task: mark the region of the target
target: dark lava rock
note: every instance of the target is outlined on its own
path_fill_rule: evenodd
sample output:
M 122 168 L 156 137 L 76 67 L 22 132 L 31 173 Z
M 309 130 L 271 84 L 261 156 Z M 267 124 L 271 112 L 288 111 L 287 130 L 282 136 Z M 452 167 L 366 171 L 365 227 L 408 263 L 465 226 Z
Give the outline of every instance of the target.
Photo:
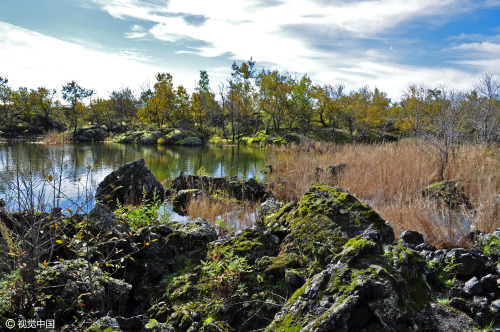
M 424 243 L 424 238 L 422 234 L 418 232 L 409 230 L 406 230 L 401 233 L 398 239 L 399 240 L 404 242 L 402 243 L 407 245 L 413 249 L 417 246 Z
M 90 128 L 81 128 L 77 129 L 73 136 L 72 140 L 75 142 L 100 142 L 105 140 L 105 138 L 109 136 L 109 135 L 105 129 L 106 128 L 100 127 L 94 127 Z
M 197 189 L 187 189 L 185 190 L 180 190 L 177 194 L 175 198 L 173 200 L 173 211 L 179 214 L 180 215 L 185 215 L 185 211 L 188 206 L 190 201 L 192 200 L 196 200 L 202 193 L 202 191 Z
M 472 206 L 464 190 L 464 186 L 462 181 L 458 179 L 454 180 L 450 180 L 434 183 L 424 188 L 422 192 L 423 196 L 427 196 L 432 197 L 445 204 L 451 209 L 458 209 L 459 207 L 464 206 L 471 210 Z
M 165 190 L 162 185 L 146 167 L 144 158 L 136 161 L 124 164 L 115 171 L 106 176 L 99 185 L 96 192 L 96 201 L 103 203 L 113 210 L 118 206 L 117 201 L 122 205 L 129 204 L 136 205 L 143 202 L 143 198 L 148 202 L 158 201 L 163 202 Z
M 482 293 L 483 291 L 483 287 L 481 282 L 477 277 L 473 277 L 473 278 L 466 282 L 464 287 L 463 290 L 465 294 L 470 295 L 478 295 Z
M 176 190 L 197 189 L 201 190 L 204 192 L 213 193 L 217 191 L 221 191 L 230 196 L 240 200 L 244 199 L 252 201 L 264 201 L 269 195 L 262 183 L 260 183 L 254 178 L 245 181 L 224 177 L 213 177 L 189 175 L 182 174 L 172 180 L 172 188 Z
M 457 332 L 470 331 L 475 328 L 475 321 L 463 312 L 452 307 L 438 303 L 433 303 L 432 308 L 439 325 L 439 331 L 446 332 Z

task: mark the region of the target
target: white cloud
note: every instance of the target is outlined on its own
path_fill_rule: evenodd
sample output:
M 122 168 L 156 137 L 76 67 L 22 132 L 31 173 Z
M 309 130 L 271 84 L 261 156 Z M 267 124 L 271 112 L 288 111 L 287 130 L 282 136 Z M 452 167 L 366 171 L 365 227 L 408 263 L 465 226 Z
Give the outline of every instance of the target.
M 310 38 L 327 40 L 330 44 L 334 44 L 337 36 L 344 38 L 379 38 L 379 35 L 391 29 L 397 29 L 416 19 L 429 19 L 434 24 L 443 24 L 455 14 L 462 14 L 473 8 L 486 5 L 468 0 L 413 0 L 337 1 L 333 2 L 306 0 L 289 0 L 270 6 L 261 6 L 261 0 L 219 0 L 215 2 L 202 0 L 171 0 L 163 2 L 132 0 L 91 0 L 112 16 L 124 19 L 128 17 L 148 21 L 154 25 L 148 32 L 156 39 L 175 44 L 193 40 L 202 41 L 203 46 L 177 51 L 177 54 L 188 53 L 206 57 L 227 56 L 235 60 L 252 58 L 258 62 L 274 64 L 283 69 L 295 72 L 308 73 L 313 77 L 331 83 L 331 79 L 341 78 L 347 82 L 360 86 L 365 84 L 376 85 L 399 95 L 402 83 L 427 79 L 440 82 L 447 78 L 459 83 L 459 77 L 470 77 L 467 73 L 449 69 L 429 69 L 394 64 L 389 62 L 391 53 L 389 45 L 387 51 L 374 49 L 359 51 L 354 59 L 351 52 L 335 52 L 317 49 Z M 187 15 L 200 15 L 207 19 L 201 25 L 192 25 L 183 18 Z M 300 26 L 307 27 L 308 31 L 302 34 Z
M 453 49 L 457 50 L 474 51 L 479 53 L 484 56 L 497 58 L 500 53 L 500 44 L 498 44 L 490 42 L 476 42 L 472 43 L 462 44 L 453 48 Z
M 141 39 L 147 36 L 149 34 L 148 33 L 143 26 L 139 25 L 134 25 L 130 27 L 130 29 L 131 31 L 124 34 L 125 37 L 131 39 Z
M 14 88 L 27 85 L 29 89 L 41 86 L 59 89 L 69 81 L 74 80 L 87 89 L 93 89 L 101 96 L 107 96 L 109 92 L 127 86 L 138 92 L 139 84 L 149 79 L 154 79 L 155 73 L 163 70 L 147 63 L 148 59 L 133 51 L 112 52 L 103 52 L 53 38 L 12 25 L 0 22 L 0 63 L 4 64 L 0 76 L 9 78 L 9 84 Z M 188 89 L 192 84 L 192 78 L 183 73 L 171 71 L 177 84 L 187 84 Z

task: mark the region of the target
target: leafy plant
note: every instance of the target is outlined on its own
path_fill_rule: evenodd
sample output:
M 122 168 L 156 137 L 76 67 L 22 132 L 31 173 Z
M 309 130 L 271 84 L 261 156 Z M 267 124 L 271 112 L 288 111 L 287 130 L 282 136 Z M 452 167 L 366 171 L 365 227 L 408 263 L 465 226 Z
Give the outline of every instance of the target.
M 245 295 L 246 286 L 242 280 L 245 273 L 253 272 L 245 257 L 240 257 L 231 252 L 225 254 L 221 254 L 214 251 L 209 253 L 207 261 L 201 261 L 201 267 L 202 279 L 205 278 L 206 290 L 213 292 L 216 296 L 224 298 L 229 298 L 234 295 Z
M 223 218 L 220 218 L 215 221 L 216 226 L 219 228 L 219 234 L 224 235 L 228 233 L 230 229 L 234 228 L 234 225 L 230 224 L 229 222 L 225 222 Z
M 160 224 L 168 222 L 170 219 L 170 214 L 168 210 L 164 208 L 161 202 L 156 199 L 156 194 L 155 194 L 152 202 L 148 202 L 144 199 L 147 193 L 143 192 L 143 202 L 147 202 L 138 206 L 123 206 L 118 202 L 118 207 L 114 212 L 117 216 L 126 219 L 132 229 L 138 229 L 152 225 Z

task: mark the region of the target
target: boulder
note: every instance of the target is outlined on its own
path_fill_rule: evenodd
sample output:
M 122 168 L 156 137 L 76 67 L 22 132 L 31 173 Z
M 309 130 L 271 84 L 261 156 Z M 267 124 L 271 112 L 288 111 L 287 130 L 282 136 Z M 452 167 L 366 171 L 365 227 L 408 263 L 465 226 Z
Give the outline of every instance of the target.
M 394 242 L 394 233 L 392 227 L 385 221 L 371 208 L 338 187 L 329 187 L 325 185 L 313 185 L 302 197 L 298 203 L 289 203 L 277 211 L 258 220 L 259 226 L 283 239 L 284 244 L 290 244 L 288 251 L 296 251 L 314 258 L 320 262 L 325 263 L 342 250 L 343 246 L 352 238 L 360 236 L 373 239 L 380 242 L 388 244 Z
M 346 167 L 347 165 L 344 163 L 338 163 L 334 165 L 327 167 L 326 170 L 332 177 L 336 177 L 340 175 Z
M 423 275 L 426 266 L 419 254 L 401 245 L 396 246 L 378 244 L 361 237 L 351 238 L 344 246 L 342 250 L 324 270 L 311 278 L 291 296 L 270 325 L 264 331 L 400 331 L 402 327 L 420 331 L 437 331 L 437 325 L 432 313 L 430 290 Z
M 126 300 L 132 287 L 131 285 L 121 280 L 110 277 L 99 268 L 98 264 L 91 264 L 82 258 L 74 260 L 69 260 L 61 262 L 57 262 L 39 270 L 37 276 L 37 283 L 39 288 L 42 289 L 46 297 L 46 317 L 53 317 L 58 325 L 63 325 L 67 320 L 71 320 L 81 312 L 81 308 L 85 308 L 85 312 L 96 317 L 104 317 L 108 312 L 113 311 L 116 315 L 125 310 L 126 306 Z
M 458 179 L 453 180 L 449 180 L 435 183 L 431 184 L 423 189 L 422 192 L 423 196 L 429 196 L 439 201 L 437 202 L 443 203 L 451 209 L 457 209 L 464 206 L 468 209 L 472 209 L 472 205 L 469 200 L 464 190 L 464 186 L 462 181 Z
M 202 191 L 197 189 L 188 189 L 184 190 L 180 190 L 177 194 L 177 195 L 173 200 L 173 211 L 183 216 L 185 215 L 185 211 L 188 206 L 190 201 L 194 199 L 196 200 L 202 193 Z
M 104 139 L 110 135 L 107 132 L 105 127 L 94 127 L 90 128 L 81 128 L 77 129 L 73 136 L 72 140 L 75 142 L 100 142 L 106 140 Z
M 418 232 L 409 230 L 406 230 L 401 233 L 398 239 L 404 243 L 406 245 L 413 249 L 414 249 L 419 245 L 423 244 L 424 243 L 424 239 L 423 235 Z
M 96 201 L 105 204 L 112 210 L 116 209 L 119 204 L 123 205 L 130 204 L 135 205 L 147 202 L 163 201 L 165 191 L 162 185 L 146 167 L 144 158 L 136 161 L 124 164 L 115 171 L 106 176 L 99 185 L 96 192 Z
M 215 193 L 216 191 L 220 191 L 239 200 L 244 199 L 254 201 L 263 201 L 270 195 L 266 190 L 263 184 L 259 182 L 254 178 L 250 178 L 249 180 L 241 180 L 225 177 L 212 177 L 180 174 L 180 175 L 172 180 L 172 188 L 175 190 L 198 189 L 208 193 Z

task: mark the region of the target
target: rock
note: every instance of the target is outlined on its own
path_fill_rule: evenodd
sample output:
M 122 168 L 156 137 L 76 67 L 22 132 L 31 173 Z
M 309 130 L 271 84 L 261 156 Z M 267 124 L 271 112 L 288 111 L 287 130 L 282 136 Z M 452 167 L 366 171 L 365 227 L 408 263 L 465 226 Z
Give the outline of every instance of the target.
M 476 251 L 472 250 L 469 251 L 465 249 L 461 248 L 455 248 L 447 252 L 446 257 L 447 262 L 452 265 L 450 273 L 456 273 L 458 277 L 465 278 L 469 278 L 473 276 L 480 278 L 489 273 L 489 270 L 487 264 L 488 258 Z
M 258 223 L 261 228 L 266 229 L 281 238 L 283 236 L 283 245 L 290 245 L 289 251 L 299 252 L 305 255 L 309 255 L 324 264 L 343 249 L 342 248 L 350 239 L 370 233 L 378 233 L 381 243 L 394 243 L 394 234 L 391 226 L 385 221 L 372 209 L 354 197 L 339 188 L 322 185 L 313 185 L 302 197 L 298 203 L 290 203 L 284 206 L 278 211 L 259 219 Z
M 451 210 L 461 208 L 459 207 L 464 206 L 468 209 L 472 209 L 472 205 L 469 200 L 464 190 L 464 186 L 461 180 L 455 179 L 456 180 L 451 180 L 434 183 L 424 188 L 422 191 L 423 197 L 428 196 L 434 198 L 448 206 Z
M 436 322 L 433 318 L 430 303 L 430 291 L 422 274 L 426 264 L 419 258 L 419 254 L 401 246 L 384 245 L 353 237 L 344 247 L 342 251 L 326 269 L 314 276 L 293 294 L 265 331 L 289 330 L 300 331 L 398 331 L 403 327 L 411 327 L 415 330 L 424 331 L 435 331 L 437 327 Z
M 160 323 L 157 321 L 153 319 L 151 319 L 144 327 L 144 332 L 176 332 L 176 330 L 171 325 L 164 323 Z
M 439 331 L 446 332 L 458 332 L 469 331 L 473 330 L 476 326 L 474 320 L 467 315 L 463 312 L 455 309 L 452 307 L 448 306 L 438 303 L 433 303 L 432 306 L 434 317 L 438 320 Z
M 346 167 L 347 165 L 344 163 L 339 163 L 337 164 L 332 166 L 328 166 L 326 169 L 326 170 L 332 177 L 336 177 L 340 176 Z
M 437 248 L 433 245 L 432 245 L 425 243 L 421 243 L 415 247 L 415 250 L 420 251 L 435 251 L 436 249 Z
M 188 206 L 190 201 L 194 199 L 195 201 L 202 193 L 202 191 L 197 189 L 188 189 L 184 190 L 180 190 L 177 194 L 177 195 L 173 200 L 173 211 L 181 215 L 185 215 L 185 211 Z
M 163 137 L 163 133 L 160 131 L 156 131 L 152 132 L 148 131 L 140 131 L 138 132 L 129 132 L 115 139 L 115 143 L 129 143 L 146 145 L 150 145 L 157 144 L 158 140 Z
M 130 232 L 130 228 L 128 223 L 121 220 L 105 205 L 101 203 L 97 202 L 89 213 L 89 221 L 91 222 L 90 226 L 93 231 L 98 234 L 100 233 L 103 234 L 110 233 L 117 235 Z
M 145 324 L 149 319 L 143 316 L 136 316 L 127 318 L 119 316 L 115 318 L 117 322 L 118 322 L 119 326 L 122 331 L 140 331 L 144 328 Z
M 270 195 L 265 189 L 264 185 L 252 178 L 248 180 L 237 180 L 225 177 L 213 177 L 189 175 L 180 174 L 180 175 L 172 180 L 172 188 L 176 190 L 197 189 L 201 190 L 210 194 L 217 191 L 221 191 L 226 194 L 239 200 L 245 199 L 252 201 L 262 201 Z
M 273 198 L 271 198 L 262 203 L 261 204 L 257 212 L 257 220 L 262 220 L 265 216 L 275 212 L 282 208 L 284 204 L 283 202 L 277 201 Z
M 500 257 L 500 230 L 497 229 L 496 231 L 491 234 L 482 234 L 478 236 L 478 240 L 477 242 L 479 245 L 481 249 L 484 254 L 492 256 L 496 258 Z
M 405 244 L 409 246 L 409 247 L 413 249 L 417 246 L 424 243 L 424 239 L 423 235 L 418 232 L 409 230 L 406 230 L 401 233 L 398 239 L 399 240 L 403 241 L 403 244 Z
M 492 302 L 490 306 L 490 312 L 494 313 L 492 314 L 499 315 L 500 313 L 500 300 L 496 300 Z
M 253 228 L 248 228 L 238 231 L 227 238 L 220 239 L 209 244 L 209 250 L 210 250 L 223 254 L 230 251 L 242 257 L 245 257 L 250 264 L 254 264 L 257 259 L 266 256 L 276 256 L 279 251 L 278 238 L 270 234 L 265 234 L 259 227 L 251 227 Z
M 474 277 L 470 279 L 470 280 L 466 282 L 464 287 L 463 290 L 465 294 L 470 295 L 478 295 L 482 293 L 483 291 L 483 287 L 480 281 L 477 277 Z
M 499 278 L 499 276 L 497 275 L 489 274 L 481 278 L 481 283 L 485 292 L 495 292 L 498 290 L 498 286 L 497 281 Z
M 118 324 L 117 319 L 107 316 L 100 318 L 89 327 L 86 331 L 89 332 L 97 332 L 104 331 L 108 332 L 117 331 L 121 331 L 120 325 Z
M 185 138 L 180 140 L 175 143 L 176 145 L 191 146 L 198 146 L 203 145 L 203 141 L 198 137 L 187 137 Z
M 110 311 L 116 313 L 120 313 L 126 309 L 127 299 L 132 286 L 124 281 L 110 277 L 99 268 L 97 264 L 90 264 L 82 258 L 74 260 L 70 260 L 55 263 L 39 271 L 37 277 L 37 282 L 40 287 L 43 287 L 45 294 L 51 296 L 46 298 L 46 317 L 54 317 L 57 323 L 62 325 L 65 321 L 73 319 L 73 317 L 83 306 L 88 314 L 97 315 L 93 317 L 103 317 Z
M 122 205 L 130 204 L 135 205 L 141 203 L 158 201 L 162 202 L 164 198 L 164 189 L 160 182 L 156 180 L 155 176 L 146 167 L 144 158 L 136 161 L 124 164 L 104 178 L 104 179 L 99 185 L 96 192 L 96 201 L 105 204 L 112 210 L 116 209 L 118 205 L 117 201 Z
M 90 128 L 81 128 L 77 129 L 73 136 L 72 140 L 75 142 L 100 142 L 105 140 L 105 138 L 109 136 L 107 132 L 105 127 L 94 127 Z

